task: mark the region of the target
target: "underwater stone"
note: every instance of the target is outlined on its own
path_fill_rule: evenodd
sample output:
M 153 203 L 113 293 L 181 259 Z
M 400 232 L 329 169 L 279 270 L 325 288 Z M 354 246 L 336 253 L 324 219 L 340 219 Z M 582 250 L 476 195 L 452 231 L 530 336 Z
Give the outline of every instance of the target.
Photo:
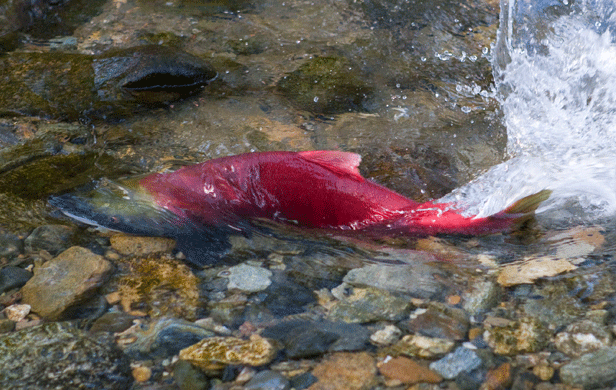
M 379 369 L 380 373 L 390 380 L 398 381 L 401 383 L 412 385 L 418 383 L 438 383 L 442 381 L 442 378 L 435 372 L 419 364 L 413 360 L 405 357 L 398 357 L 391 359 L 387 359 L 379 365 Z
M 360 268 L 353 269 L 344 277 L 343 281 L 354 286 L 369 286 L 392 292 L 406 293 L 419 298 L 429 299 L 434 298 L 447 290 L 447 287 L 440 282 L 438 279 L 447 280 L 446 275 L 440 269 L 424 264 L 414 264 L 412 265 L 391 266 L 389 265 L 371 265 Z M 440 278 L 434 277 L 439 274 Z
M 0 336 L 0 388 L 7 390 L 30 389 L 53 389 L 58 388 L 123 390 L 131 387 L 132 381 L 128 359 L 111 343 L 98 341 L 90 337 L 83 331 L 78 329 L 72 324 L 64 322 L 56 322 L 33 327 Z
M 293 72 L 281 79 L 278 83 L 278 89 L 290 100 L 300 108 L 318 114 L 333 114 L 351 111 L 364 110 L 364 103 L 371 97 L 373 90 L 360 76 L 357 69 L 353 67 L 349 61 L 343 58 L 333 57 L 316 57 L 306 62 Z
M 204 372 L 187 362 L 182 360 L 178 360 L 173 367 L 173 376 L 176 383 L 179 386 L 180 390 L 205 390 L 209 389 L 209 382 Z
M 454 340 L 427 337 L 419 335 L 405 335 L 393 348 L 403 354 L 423 358 L 435 358 L 449 353 L 455 345 Z
M 595 352 L 587 354 L 563 366 L 560 370 L 560 378 L 566 384 L 576 386 L 581 386 L 584 388 L 593 388 L 607 386 L 616 380 L 616 347 L 606 347 Z
M 417 333 L 429 337 L 453 340 L 462 340 L 466 338 L 470 325 L 467 313 L 460 309 L 436 302 L 432 302 L 427 309 L 419 309 L 411 313 L 410 319 L 401 322 L 397 325 L 402 329 L 407 330 L 412 333 Z
M 332 321 L 339 321 L 351 323 L 361 323 L 374 322 L 383 320 L 388 321 L 394 321 L 399 320 L 406 316 L 412 305 L 408 299 L 397 297 L 386 291 L 374 288 L 355 288 L 350 296 L 345 296 L 343 300 L 335 302 L 331 308 L 327 317 Z
M 153 318 L 158 318 L 166 316 L 177 316 L 194 321 L 199 304 L 199 281 L 187 265 L 171 257 L 163 255 L 143 258 L 131 258 L 118 261 L 120 268 L 123 272 L 116 277 L 111 284 L 116 284 L 120 297 L 120 303 L 125 312 L 135 315 L 148 315 Z
M 205 338 L 212 337 L 213 333 L 190 322 L 179 319 L 171 318 L 163 318 L 148 324 L 144 324 L 136 331 L 126 337 L 133 338 L 137 338 L 131 343 L 127 343 L 124 348 L 125 353 L 132 358 L 141 360 L 155 358 L 163 358 L 170 357 L 178 353 L 184 348 L 188 347 L 197 343 Z
M 70 240 L 76 230 L 71 227 L 63 225 L 44 225 L 36 228 L 25 240 L 25 250 L 30 253 L 37 252 L 41 250 L 45 250 L 54 256 L 70 247 Z
M 84 248 L 75 246 L 68 249 L 35 269 L 34 275 L 24 286 L 21 290 L 23 302 L 31 305 L 33 312 L 52 320 L 60 318 L 67 309 L 76 304 L 84 301 L 92 295 L 96 289 L 106 281 L 113 271 L 115 267 L 101 256 L 95 254 Z
M 183 349 L 179 353 L 179 358 L 189 362 L 206 370 L 218 370 L 223 368 L 228 365 L 239 365 L 260 366 L 269 363 L 275 356 L 277 351 L 274 345 L 268 340 L 258 335 L 254 334 L 248 340 L 232 337 L 213 337 L 205 339 L 194 345 Z
M 32 273 L 22 268 L 14 266 L 4 266 L 0 271 L 0 294 L 7 291 L 12 289 L 21 287 L 27 283 L 29 279 L 33 277 Z
M 137 47 L 113 50 L 98 56 L 54 52 L 40 53 L 9 53 L 0 60 L 0 77 L 3 81 L 3 88 L 0 92 L 0 114 L 38 116 L 57 119 L 74 120 L 85 118 L 104 119 L 132 115 L 139 110 L 173 101 L 199 92 L 203 86 L 216 77 L 216 71 L 205 61 L 182 51 L 158 45 L 147 45 Z
M 286 377 L 279 373 L 274 371 L 269 370 L 265 370 L 258 373 L 250 380 L 244 385 L 244 390 L 290 390 L 290 381 Z
M 557 334 L 554 339 L 554 344 L 558 350 L 570 356 L 578 357 L 590 352 L 609 346 L 612 339 L 610 334 L 605 327 L 589 320 L 583 320 L 569 325 L 564 331 Z
M 175 240 L 163 237 L 148 237 L 132 236 L 120 234 L 116 234 L 110 237 L 110 243 L 112 248 L 123 255 L 132 256 L 145 256 L 157 253 L 166 252 L 171 252 L 176 246 Z
M 271 284 L 271 280 L 272 272 L 269 270 L 261 267 L 244 264 L 242 264 L 229 268 L 229 273 L 228 277 L 229 281 L 227 286 L 228 290 L 235 289 L 246 292 L 256 292 L 264 290 Z
M 473 351 L 464 347 L 459 347 L 454 352 L 447 355 L 443 358 L 437 361 L 433 362 L 429 365 L 430 369 L 436 372 L 446 379 L 453 379 L 463 372 L 470 372 L 482 365 L 482 359 Z
M 549 333 L 539 321 L 533 318 L 524 318 L 519 321 L 509 322 L 503 326 L 490 327 L 485 329 L 483 336 L 488 345 L 494 350 L 494 353 L 501 355 L 513 355 L 523 353 L 530 353 L 538 351 L 547 343 Z
M 349 352 L 338 352 L 328 356 L 317 365 L 311 373 L 318 378 L 318 382 L 314 383 L 310 388 L 312 390 L 329 390 L 334 389 L 359 390 L 371 388 L 376 381 L 376 366 L 374 358 L 366 352 L 351 353 Z

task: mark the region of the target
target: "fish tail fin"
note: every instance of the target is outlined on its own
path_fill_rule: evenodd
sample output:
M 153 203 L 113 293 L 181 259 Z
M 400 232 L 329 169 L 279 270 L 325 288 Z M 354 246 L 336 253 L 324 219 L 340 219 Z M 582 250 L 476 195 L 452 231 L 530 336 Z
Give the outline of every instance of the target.
M 504 210 L 487 218 L 497 223 L 497 221 L 509 221 L 507 224 L 507 230 L 511 231 L 524 230 L 528 223 L 533 220 L 536 211 L 540 204 L 549 198 L 552 193 L 552 190 L 543 190 L 520 199 L 512 204 Z
M 502 213 L 508 215 L 526 215 L 534 213 L 541 203 L 548 199 L 553 192 L 550 190 L 543 190 L 533 194 L 525 197 L 517 201 L 505 209 Z

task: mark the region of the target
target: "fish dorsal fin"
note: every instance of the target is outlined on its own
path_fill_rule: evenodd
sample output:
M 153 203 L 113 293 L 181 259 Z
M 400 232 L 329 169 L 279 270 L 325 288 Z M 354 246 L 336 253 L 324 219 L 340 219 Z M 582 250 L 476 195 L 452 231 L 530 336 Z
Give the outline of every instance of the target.
M 303 158 L 325 167 L 333 171 L 353 176 L 354 178 L 364 180 L 359 171 L 358 167 L 361 161 L 361 156 L 355 153 L 338 151 L 305 151 L 297 153 Z

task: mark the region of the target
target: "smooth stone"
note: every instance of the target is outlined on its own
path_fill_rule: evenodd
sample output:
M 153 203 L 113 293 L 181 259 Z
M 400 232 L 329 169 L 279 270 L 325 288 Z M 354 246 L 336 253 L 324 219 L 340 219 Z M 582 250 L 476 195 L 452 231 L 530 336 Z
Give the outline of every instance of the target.
M 70 241 L 76 229 L 63 225 L 44 225 L 35 228 L 31 234 L 24 240 L 24 244 L 26 252 L 32 253 L 44 250 L 55 256 L 59 253 L 67 249 L 71 246 Z
M 292 377 L 290 383 L 292 388 L 296 390 L 302 390 L 306 389 L 310 386 L 319 380 L 315 376 L 308 372 L 305 373 L 301 374 Z
M 4 309 L 4 313 L 8 319 L 13 321 L 18 322 L 22 320 L 29 314 L 31 309 L 30 305 L 24 304 L 14 304 L 9 306 Z
M 179 353 L 179 358 L 199 367 L 206 370 L 219 370 L 230 365 L 238 365 L 261 366 L 271 362 L 276 355 L 277 349 L 271 341 L 256 334 L 252 334 L 249 340 L 246 340 L 234 337 L 212 337 L 204 339 L 197 343 L 189 347 L 182 349 Z
M 464 347 L 458 347 L 454 352 L 447 355 L 441 359 L 430 364 L 429 368 L 437 373 L 446 379 L 455 379 L 460 373 L 473 371 L 482 365 L 482 360 L 474 351 Z
M 26 284 L 33 275 L 32 273 L 22 268 L 14 266 L 4 266 L 0 271 L 0 294 L 15 288 L 19 288 Z
M 269 370 L 258 372 L 258 373 L 244 385 L 244 390 L 288 390 L 291 388 L 289 380 L 283 375 L 277 372 Z
M 229 281 L 227 287 L 229 290 L 236 289 L 246 292 L 256 292 L 265 290 L 271 283 L 272 272 L 266 268 L 244 264 L 241 264 L 228 269 L 229 274 L 228 277 Z
M 110 243 L 112 248 L 121 254 L 129 256 L 146 256 L 158 253 L 170 252 L 175 248 L 176 244 L 175 240 L 169 238 L 159 237 L 148 237 L 134 236 L 119 234 L 117 234 L 110 237 Z
M 312 374 L 319 380 L 308 388 L 310 390 L 330 390 L 334 389 L 357 390 L 361 390 L 369 388 L 376 382 L 376 376 L 377 370 L 374 358 L 366 352 L 351 353 L 349 352 L 339 352 L 327 356 L 313 369 Z
M 427 309 L 418 309 L 411 313 L 410 319 L 401 322 L 397 325 L 402 329 L 412 333 L 417 333 L 427 337 L 454 340 L 462 340 L 466 339 L 470 324 L 467 313 L 460 309 L 448 306 L 444 304 L 434 302 L 429 305 Z
M 84 248 L 75 246 L 66 250 L 53 259 L 36 268 L 33 276 L 21 289 L 23 303 L 31 305 L 33 312 L 52 320 L 59 319 L 67 309 L 76 304 L 84 301 L 92 295 L 98 287 L 106 281 L 114 270 L 112 263 Z
M 23 242 L 18 236 L 8 233 L 4 232 L 0 232 L 0 257 L 4 257 L 10 259 L 15 257 L 22 253 L 24 246 Z
M 121 351 L 116 348 L 114 343 L 100 342 L 89 337 L 86 333 L 70 323 L 62 322 L 53 322 L 25 329 L 0 336 L 0 366 L 2 370 L 0 377 L 0 388 L 5 390 L 38 389 L 89 389 L 124 390 L 130 388 L 133 381 L 129 362 Z
M 124 331 L 132 326 L 134 321 L 137 317 L 131 315 L 123 312 L 109 312 L 104 314 L 93 322 L 89 330 L 92 333 L 108 332 L 111 333 L 119 333 Z
M 135 341 L 125 346 L 125 353 L 133 359 L 142 360 L 150 358 L 166 358 L 178 354 L 181 350 L 197 343 L 205 338 L 212 337 L 214 333 L 192 323 L 184 320 L 173 318 L 162 318 L 146 326 L 144 330 L 134 333 Z
M 296 279 L 288 277 L 285 272 L 273 271 L 272 284 L 264 291 L 267 295 L 262 303 L 265 308 L 275 316 L 279 317 L 302 313 L 306 311 L 306 306 L 315 301 L 315 295 L 312 290 L 302 285 Z
M 435 299 L 443 294 L 448 290 L 447 286 L 438 280 L 447 280 L 447 277 L 443 271 L 425 264 L 418 264 L 411 265 L 380 265 L 376 264 L 350 270 L 343 279 L 343 281 L 354 286 L 369 287 L 373 287 L 396 293 L 400 293 L 409 294 L 415 297 L 426 299 Z M 438 275 L 441 277 L 434 277 Z
M 413 360 L 405 357 L 398 357 L 396 358 L 389 359 L 379 365 L 379 372 L 387 378 L 391 380 L 396 380 L 404 384 L 431 383 L 438 383 L 442 381 L 442 379 L 440 375 L 426 367 L 419 364 Z
M 360 325 L 326 321 L 314 321 L 297 320 L 293 321 L 286 321 L 265 329 L 262 333 L 263 336 L 276 340 L 282 343 L 285 348 L 286 355 L 291 358 L 300 358 L 318 356 L 328 351 L 336 352 L 345 351 L 355 351 L 364 349 L 370 337 L 370 331 Z
M 1 320 L 0 318 L 0 334 L 11 332 L 15 329 L 15 322 L 11 320 L 6 318 L 2 318 Z
M 399 320 L 405 317 L 410 309 L 411 305 L 409 300 L 395 296 L 387 291 L 375 288 L 353 288 L 351 294 L 343 298 L 343 300 L 335 302 L 330 309 L 327 318 L 332 321 L 339 321 L 351 323 L 364 323 L 380 321 L 394 321 Z
M 204 372 L 187 362 L 179 359 L 173 366 L 173 375 L 175 382 L 181 390 L 205 390 L 209 389 L 209 382 Z
M 580 386 L 584 388 L 592 388 L 608 386 L 616 379 L 616 347 L 607 347 L 597 351 L 584 355 L 560 368 L 560 377 L 563 383 L 574 386 Z

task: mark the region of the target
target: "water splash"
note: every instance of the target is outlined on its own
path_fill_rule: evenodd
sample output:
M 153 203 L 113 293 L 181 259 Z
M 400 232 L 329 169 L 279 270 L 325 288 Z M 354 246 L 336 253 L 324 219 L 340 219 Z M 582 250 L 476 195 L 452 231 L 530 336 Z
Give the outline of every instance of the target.
M 561 1 L 545 0 L 530 0 L 509 1 L 503 0 L 501 6 L 501 23 L 492 59 L 496 88 L 496 97 L 500 103 L 508 137 L 507 151 L 509 159 L 446 197 L 442 201 L 456 201 L 468 209 L 469 214 L 489 215 L 499 211 L 520 198 L 545 189 L 553 190 L 553 195 L 538 212 L 553 211 L 565 208 L 574 209 L 587 220 L 616 213 L 616 86 L 616 3 L 612 0 Z

